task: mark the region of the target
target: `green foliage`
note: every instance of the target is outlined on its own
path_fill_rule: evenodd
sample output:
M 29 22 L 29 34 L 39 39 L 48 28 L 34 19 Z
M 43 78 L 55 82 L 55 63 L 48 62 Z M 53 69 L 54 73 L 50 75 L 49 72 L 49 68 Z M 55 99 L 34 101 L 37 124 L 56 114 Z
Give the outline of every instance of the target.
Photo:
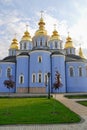
M 78 122 L 80 121 L 80 117 L 76 114 L 71 111 L 62 104 L 59 102 L 51 98 L 50 100 L 46 98 L 8 98 L 1 98 L 0 101 L 0 124 L 47 124 L 68 123 Z M 54 109 L 54 105 L 55 107 L 55 112 Z
M 87 106 L 87 101 L 76 101 L 79 103 L 85 106 Z

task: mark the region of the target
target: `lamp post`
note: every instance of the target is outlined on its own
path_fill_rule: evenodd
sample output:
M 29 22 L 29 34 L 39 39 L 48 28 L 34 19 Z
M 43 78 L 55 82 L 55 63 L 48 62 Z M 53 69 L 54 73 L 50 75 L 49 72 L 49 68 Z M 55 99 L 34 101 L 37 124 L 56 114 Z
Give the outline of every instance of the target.
M 50 74 L 52 73 L 48 72 L 47 74 L 48 76 L 48 99 L 50 99 Z

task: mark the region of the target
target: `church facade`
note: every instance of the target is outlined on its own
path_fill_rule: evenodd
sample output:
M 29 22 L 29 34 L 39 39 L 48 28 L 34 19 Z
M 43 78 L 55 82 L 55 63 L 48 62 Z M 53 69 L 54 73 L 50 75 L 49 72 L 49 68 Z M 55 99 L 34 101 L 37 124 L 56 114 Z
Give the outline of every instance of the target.
M 62 43 L 62 41 L 59 34 L 55 28 L 51 36 L 48 35 L 46 30 L 45 27 L 45 23 L 43 18 L 41 17 L 39 22 L 38 25 L 39 27 L 35 34 L 33 38 L 32 39 L 29 32 L 27 28 L 19 44 L 16 38 L 13 39 L 9 49 L 9 56 L 5 57 L 4 59 L 0 60 L 0 93 L 9 92 L 8 88 L 5 87 L 4 82 L 4 81 L 8 79 L 9 75 L 11 75 L 12 79 L 15 83 L 15 87 L 10 90 L 13 93 L 47 93 L 48 91 L 48 81 L 49 79 L 50 87 L 50 91 L 51 93 L 55 93 L 78 92 L 87 92 L 87 59 L 85 59 L 82 50 L 80 46 L 79 50 L 79 54 L 77 56 L 76 51 L 76 50 L 73 44 L 72 38 L 68 35 L 66 39 L 65 45 L 63 48 Z M 55 82 L 55 75 L 56 71 L 58 71 L 60 75 L 62 85 L 63 86 L 58 89 L 54 90 L 53 85 Z M 48 80 L 48 73 L 50 73 L 50 77 Z M 20 49 L 19 47 L 20 44 Z

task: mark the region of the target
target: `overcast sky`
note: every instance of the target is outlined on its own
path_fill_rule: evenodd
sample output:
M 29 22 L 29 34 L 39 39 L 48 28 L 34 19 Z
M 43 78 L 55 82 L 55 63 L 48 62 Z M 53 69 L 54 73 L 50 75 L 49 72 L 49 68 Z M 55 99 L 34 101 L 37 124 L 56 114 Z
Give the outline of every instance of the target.
M 35 32 L 38 28 L 38 22 L 40 18 L 40 11 L 42 10 L 44 11 L 44 15 L 43 15 L 45 23 L 46 23 L 46 30 L 48 31 L 48 35 L 51 35 L 54 28 L 53 25 L 55 24 L 57 25 L 56 29 L 57 29 L 61 37 L 64 40 L 63 45 L 67 36 L 67 32 L 71 32 L 70 33 L 71 38 L 72 36 L 73 42 L 78 52 L 78 48 L 80 47 L 80 44 L 86 56 L 87 56 L 87 0 L 0 0 L 0 59 L 8 55 L 8 50 L 15 33 L 17 33 L 17 37 L 18 41 L 20 41 L 23 34 L 26 29 L 26 24 L 30 25 L 29 26 L 29 31 L 32 37 L 34 36 Z

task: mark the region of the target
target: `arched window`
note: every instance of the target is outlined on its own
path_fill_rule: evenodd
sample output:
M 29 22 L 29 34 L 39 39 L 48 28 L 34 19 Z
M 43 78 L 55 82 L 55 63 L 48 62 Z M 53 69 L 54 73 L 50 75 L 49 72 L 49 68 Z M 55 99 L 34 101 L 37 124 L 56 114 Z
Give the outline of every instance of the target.
M 19 83 L 22 84 L 24 83 L 24 75 L 22 73 L 19 77 Z
M 32 82 L 35 83 L 36 81 L 36 74 L 34 72 L 32 75 Z
M 42 73 L 40 73 L 42 72 L 38 73 L 38 82 L 41 83 L 42 81 Z
M 81 78 L 82 74 L 82 67 L 79 67 L 78 70 L 79 75 Z
M 38 62 L 41 63 L 42 61 L 42 56 L 38 56 Z
M 71 67 L 69 68 L 70 76 L 71 77 L 75 76 L 74 75 L 74 69 L 75 68 Z
M 25 41 L 24 46 L 24 50 L 26 50 L 27 44 Z
M 9 68 L 11 67 L 7 68 L 7 77 L 9 78 L 10 75 L 11 77 L 11 68 Z
M 56 41 L 55 43 L 55 47 L 57 50 L 58 46 L 58 43 Z
M 2 68 L 0 66 L 0 78 L 2 75 Z

